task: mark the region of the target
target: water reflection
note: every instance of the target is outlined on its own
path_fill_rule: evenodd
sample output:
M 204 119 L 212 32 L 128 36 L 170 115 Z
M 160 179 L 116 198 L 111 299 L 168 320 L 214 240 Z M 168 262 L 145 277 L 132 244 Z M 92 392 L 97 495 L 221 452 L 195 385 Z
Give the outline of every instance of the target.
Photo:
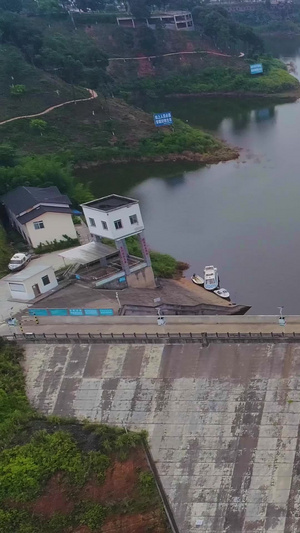
M 231 121 L 232 125 L 232 129 L 234 132 L 238 132 L 243 130 L 246 129 L 249 124 L 251 120 L 251 111 L 244 111 L 244 113 L 240 113 L 232 117 Z
M 173 188 L 184 185 L 185 183 L 185 173 L 182 173 L 170 178 L 164 178 L 165 183 L 167 187 L 172 188 Z
M 201 272 L 205 264 L 216 264 L 221 274 L 222 283 L 230 290 L 233 300 L 254 306 L 252 311 L 256 313 L 276 314 L 278 305 L 284 305 L 286 314 L 300 314 L 300 306 L 297 284 L 299 276 L 300 250 L 300 218 L 299 141 L 300 101 L 294 103 L 274 102 L 265 99 L 233 100 L 227 98 L 215 99 L 188 98 L 181 100 L 169 100 L 154 105 L 158 112 L 170 109 L 175 116 L 188 121 L 192 125 L 212 132 L 232 145 L 240 147 L 241 155 L 240 160 L 216 165 L 200 165 L 183 162 L 158 165 L 135 164 L 103 167 L 89 171 L 79 171 L 80 176 L 90 182 L 93 192 L 98 196 L 112 192 L 123 193 L 140 199 L 149 244 L 153 248 L 172 255 L 191 264 L 191 272 Z M 281 47 L 278 52 L 295 61 L 300 72 L 300 40 L 288 49 L 290 43 L 277 40 Z
M 271 119 L 276 119 L 276 115 L 275 106 L 270 107 L 261 109 L 255 110 L 255 118 L 256 122 L 268 121 Z

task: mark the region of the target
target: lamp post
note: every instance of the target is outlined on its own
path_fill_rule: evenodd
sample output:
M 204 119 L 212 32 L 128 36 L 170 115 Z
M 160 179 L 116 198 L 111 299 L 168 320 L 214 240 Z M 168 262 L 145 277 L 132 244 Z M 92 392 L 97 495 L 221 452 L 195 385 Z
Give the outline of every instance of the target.
M 284 326 L 286 325 L 286 321 L 284 316 L 283 315 L 283 306 L 280 306 L 278 307 L 280 314 L 278 321 L 280 326 Z
M 116 298 L 118 305 L 119 309 L 121 309 L 121 304 L 118 292 L 116 292 L 115 296 L 116 294 Z

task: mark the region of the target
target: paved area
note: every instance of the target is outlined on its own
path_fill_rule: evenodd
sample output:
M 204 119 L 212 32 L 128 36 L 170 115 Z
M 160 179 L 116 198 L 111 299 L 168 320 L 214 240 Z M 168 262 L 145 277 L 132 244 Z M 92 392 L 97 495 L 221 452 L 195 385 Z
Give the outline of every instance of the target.
M 160 288 L 152 289 L 135 289 L 129 288 L 118 291 L 120 301 L 121 305 L 128 304 L 153 306 L 155 298 L 161 298 L 161 302 L 172 304 L 185 305 L 196 305 L 202 303 L 217 305 L 229 306 L 229 302 L 202 288 L 194 285 L 190 280 L 184 278 L 178 281 L 172 280 L 161 280 L 161 284 Z M 94 289 L 90 287 L 82 282 L 77 282 L 75 286 L 70 287 L 57 294 L 51 295 L 43 300 L 44 306 L 49 308 L 62 307 L 77 308 L 81 306 L 88 307 L 100 307 L 104 303 L 110 307 L 116 306 L 116 290 Z
M 92 240 L 91 235 L 87 226 L 83 220 L 82 220 L 81 224 L 76 224 L 75 228 L 77 233 L 78 238 L 81 246 L 82 245 L 89 243 Z
M 25 366 L 29 396 L 34 405 L 44 412 L 93 420 L 114 425 L 125 425 L 131 429 L 147 429 L 154 458 L 181 532 L 224 533 L 296 533 L 300 531 L 300 377 L 300 345 L 282 344 L 220 344 L 203 348 L 199 345 L 148 346 L 136 345 L 27 345 Z
M 247 315 L 243 316 L 167 316 L 165 326 L 157 326 L 157 316 L 140 317 L 136 316 L 126 317 L 121 316 L 92 318 L 84 317 L 39 317 L 40 324 L 36 324 L 34 318 L 23 320 L 24 333 L 51 334 L 86 334 L 90 333 L 96 335 L 100 333 L 105 334 L 143 334 L 169 333 L 180 334 L 200 334 L 204 332 L 212 334 L 240 333 L 267 334 L 274 333 L 287 334 L 300 333 L 300 316 L 296 315 L 286 316 L 286 326 L 280 326 L 276 316 L 264 316 Z M 18 328 L 13 328 L 16 333 L 20 332 Z M 7 330 L 7 334 L 12 333 Z

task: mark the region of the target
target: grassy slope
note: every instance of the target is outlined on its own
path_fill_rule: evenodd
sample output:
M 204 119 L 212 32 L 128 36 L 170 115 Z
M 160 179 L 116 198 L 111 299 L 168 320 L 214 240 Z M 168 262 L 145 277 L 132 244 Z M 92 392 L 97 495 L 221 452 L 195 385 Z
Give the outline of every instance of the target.
M 194 129 L 178 121 L 173 132 L 168 128 L 158 129 L 154 126 L 152 116 L 138 109 L 131 107 L 122 100 L 112 99 L 105 101 L 101 96 L 96 100 L 68 106 L 54 111 L 42 118 L 47 122 L 47 129 L 41 135 L 30 128 L 30 121 L 26 119 L 8 124 L 0 127 L 0 143 L 8 139 L 17 148 L 25 154 L 34 152 L 39 154 L 66 152 L 77 163 L 84 161 L 99 161 L 133 159 L 144 157 L 164 159 L 171 154 L 180 154 L 189 152 L 191 159 L 197 153 L 197 157 L 215 161 L 236 157 L 237 153 L 209 135 Z
M 82 424 L 69 420 L 61 420 L 56 417 L 42 417 L 31 408 L 25 394 L 25 383 L 20 364 L 23 350 L 12 344 L 5 344 L 0 342 L 0 530 L 10 533 L 67 533 L 117 530 L 123 523 L 123 531 L 131 532 L 139 520 L 143 519 L 143 531 L 149 530 L 164 533 L 169 531 L 152 475 L 149 470 L 142 447 L 144 436 L 119 429 L 100 425 Z
M 42 71 L 28 64 L 15 47 L 5 46 L 0 46 L 0 121 L 21 115 L 32 114 L 42 111 L 49 107 L 56 105 L 68 100 L 72 100 L 72 88 L 67 84 L 58 78 Z M 11 96 L 10 92 L 10 88 L 12 81 L 10 74 L 14 72 L 13 67 L 11 71 L 4 67 L 6 52 L 12 49 L 17 55 L 22 66 L 22 75 L 19 80 L 15 74 L 14 79 L 14 84 L 22 84 L 26 86 L 26 93 L 19 97 Z M 85 89 L 75 88 L 75 98 L 82 98 L 90 96 Z M 58 95 L 56 91 L 60 91 Z

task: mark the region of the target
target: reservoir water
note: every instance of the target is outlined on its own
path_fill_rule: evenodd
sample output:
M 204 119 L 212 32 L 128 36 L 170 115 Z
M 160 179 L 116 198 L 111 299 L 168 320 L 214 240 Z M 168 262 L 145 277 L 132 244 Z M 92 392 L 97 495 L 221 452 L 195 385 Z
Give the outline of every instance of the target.
M 157 105 L 157 111 L 172 111 L 175 116 L 213 133 L 230 144 L 240 148 L 240 158 L 236 161 L 211 165 L 169 163 L 165 165 L 125 165 L 101 167 L 80 172 L 80 177 L 88 181 L 93 192 L 99 196 L 113 192 L 128 195 L 139 199 L 146 228 L 146 237 L 151 248 L 171 255 L 190 264 L 190 269 L 185 275 L 195 272 L 201 274 L 205 265 L 213 264 L 218 267 L 222 286 L 229 290 L 234 302 L 252 305 L 251 313 L 264 314 L 278 314 L 277 307 L 283 305 L 285 314 L 300 314 L 300 102 L 285 103 L 259 99 L 248 100 L 187 98 L 183 100 L 168 100 Z M 268 45 L 287 62 L 293 61 L 296 68 L 295 76 L 300 77 L 300 40 L 283 38 Z

